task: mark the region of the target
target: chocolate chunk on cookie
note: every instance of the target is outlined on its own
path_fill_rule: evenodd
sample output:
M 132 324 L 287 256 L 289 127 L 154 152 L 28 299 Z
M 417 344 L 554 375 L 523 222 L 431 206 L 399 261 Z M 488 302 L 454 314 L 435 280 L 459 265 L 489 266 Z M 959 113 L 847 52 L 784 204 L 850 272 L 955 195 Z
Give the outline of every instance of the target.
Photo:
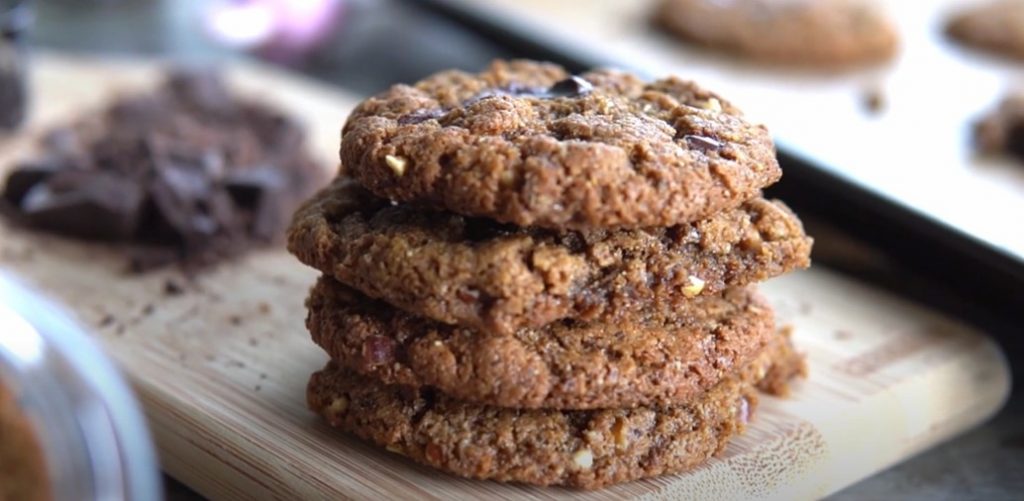
M 757 198 L 698 222 L 665 228 L 622 230 L 563 231 L 520 228 L 407 205 L 395 206 L 340 178 L 299 210 L 289 233 L 289 248 L 301 261 L 370 296 L 384 300 L 411 313 L 443 322 L 490 332 L 511 333 L 522 327 L 539 327 L 560 319 L 611 321 L 635 311 L 675 311 L 694 297 L 759 281 L 808 265 L 812 240 L 805 235 L 799 220 L 781 203 Z
M 1024 59 L 1024 2 L 1017 0 L 995 0 L 976 4 L 959 11 L 950 18 L 946 26 L 946 33 L 953 39 L 967 46 L 1016 59 Z
M 898 48 L 898 38 L 895 28 L 882 11 L 868 0 L 736 0 L 726 2 L 713 0 L 662 0 L 654 15 L 654 21 L 684 40 L 765 62 L 830 67 L 857 65 L 891 59 Z
M 561 229 L 665 226 L 695 221 L 738 205 L 781 177 L 772 141 L 765 127 L 749 123 L 731 103 L 691 82 L 671 78 L 645 83 L 626 73 L 599 70 L 572 77 L 560 66 L 522 61 L 498 62 L 479 74 L 444 71 L 412 85 L 398 85 L 359 104 L 344 126 L 340 156 L 350 175 L 378 196 L 400 202 L 415 202 L 470 216 L 491 218 L 503 223 Z
M 775 334 L 771 307 L 751 289 L 733 289 L 720 296 L 699 297 L 671 315 L 634 316 L 612 324 L 562 321 L 537 329 L 522 328 L 510 336 L 491 335 L 418 318 L 379 301 L 375 301 L 327 277 L 322 277 L 307 299 L 307 326 L 315 342 L 342 366 L 387 384 L 400 384 L 413 387 L 430 386 L 460 401 L 514 408 L 590 409 L 644 405 L 678 405 L 688 402 L 754 358 Z
M 510 409 L 459 402 L 433 389 L 386 385 L 342 368 L 333 361 L 311 378 L 307 391 L 308 405 L 332 425 L 423 464 L 464 477 L 544 485 L 563 485 L 586 489 L 691 469 L 724 449 L 731 437 L 742 432 L 754 413 L 758 401 L 754 387 L 769 374 L 794 372 L 777 364 L 802 363 L 786 342 L 778 342 L 764 351 L 753 362 L 686 405 L 667 407 L 642 407 L 587 411 L 529 410 Z

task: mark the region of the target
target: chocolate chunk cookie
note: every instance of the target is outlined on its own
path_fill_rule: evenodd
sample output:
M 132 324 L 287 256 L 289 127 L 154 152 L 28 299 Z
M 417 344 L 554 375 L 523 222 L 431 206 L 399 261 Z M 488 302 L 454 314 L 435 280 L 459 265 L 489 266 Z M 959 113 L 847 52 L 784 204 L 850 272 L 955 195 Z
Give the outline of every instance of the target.
M 655 21 L 682 39 L 698 44 L 766 62 L 833 67 L 884 61 L 892 58 L 898 48 L 898 37 L 894 26 L 880 10 L 868 0 L 733 0 L 729 1 L 703 0 L 663 0 L 655 13 Z
M 370 296 L 384 300 L 415 315 L 488 332 L 512 333 L 523 327 L 540 327 L 556 320 L 569 318 L 587 321 L 612 321 L 632 311 L 676 311 L 692 298 L 763 280 L 808 265 L 812 240 L 805 235 L 798 219 L 782 203 L 757 198 L 699 222 L 666 228 L 628 230 L 560 231 L 503 226 L 490 221 L 403 205 L 395 206 L 340 178 L 299 210 L 289 234 L 289 250 L 305 263 Z
M 719 211 L 735 207 L 781 177 L 772 141 L 765 127 L 748 123 L 731 103 L 693 83 L 672 78 L 646 83 L 629 74 L 603 70 L 572 77 L 560 66 L 523 61 L 497 62 L 479 74 L 444 71 L 412 85 L 397 85 L 357 106 L 342 130 L 341 158 L 351 176 L 377 195 L 399 202 L 418 202 L 469 216 L 487 217 L 505 223 L 561 229 L 666 226 L 699 220 Z
M 996 108 L 988 113 L 974 124 L 974 138 L 976 150 L 984 154 L 1009 154 L 1024 162 L 1024 92 L 1018 90 L 1007 95 Z
M 771 307 L 751 289 L 732 289 L 722 295 L 697 298 L 669 317 L 657 315 L 629 318 L 615 324 L 562 321 L 537 329 L 521 329 L 511 336 L 491 335 L 421 319 L 365 296 L 325 276 L 315 286 L 307 302 L 307 326 L 315 342 L 342 366 L 388 384 L 431 386 L 460 401 L 516 408 L 590 409 L 642 405 L 678 405 L 690 401 L 733 372 L 751 362 L 775 334 Z
M 1024 2 L 1017 0 L 997 0 L 976 4 L 957 13 L 950 18 L 946 27 L 947 34 L 953 39 L 965 45 L 1016 59 L 1024 59 Z
M 671 407 L 642 407 L 587 411 L 521 410 L 462 403 L 436 391 L 384 384 L 344 369 L 333 362 L 312 377 L 307 390 L 308 404 L 332 425 L 431 467 L 466 477 L 511 482 L 591 488 L 691 469 L 724 449 L 731 437 L 743 431 L 757 404 L 755 385 L 774 371 L 791 374 L 791 368 L 773 366 L 797 361 L 787 343 L 779 341 L 738 373 L 720 382 L 704 395 L 686 405 Z

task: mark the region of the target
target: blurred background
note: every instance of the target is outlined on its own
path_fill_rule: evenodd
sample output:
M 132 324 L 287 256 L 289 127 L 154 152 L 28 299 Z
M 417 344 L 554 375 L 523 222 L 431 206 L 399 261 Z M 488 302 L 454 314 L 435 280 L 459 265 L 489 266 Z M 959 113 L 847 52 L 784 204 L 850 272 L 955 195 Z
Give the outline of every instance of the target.
M 134 0 L 51 0 L 32 2 L 36 22 L 29 37 L 31 51 L 59 51 L 184 62 L 223 63 L 241 59 L 256 59 L 365 97 L 395 82 L 411 82 L 444 68 L 479 69 L 495 58 L 524 57 L 553 60 L 575 71 L 599 64 L 626 66 L 646 74 L 676 72 L 686 77 L 687 63 L 712 80 L 736 81 L 745 70 L 717 67 L 702 56 L 662 66 L 655 51 L 634 59 L 574 36 L 571 28 L 560 35 L 543 22 L 531 23 L 533 17 L 566 18 L 537 11 L 513 19 L 490 9 L 492 3 L 400 0 Z M 778 95 L 758 89 L 789 81 L 802 90 L 809 82 L 842 97 L 823 108 L 832 118 L 819 119 L 833 131 L 826 137 L 797 141 L 786 118 L 779 118 L 780 151 L 787 177 L 771 191 L 793 205 L 816 238 L 815 263 L 845 271 L 964 319 L 996 335 L 1013 363 L 1024 361 L 1020 323 L 1024 316 L 1024 261 L 1019 244 L 1024 232 L 1017 209 L 976 214 L 973 220 L 952 218 L 927 203 L 957 207 L 976 206 L 986 197 L 982 187 L 951 198 L 944 183 L 908 171 L 905 177 L 863 176 L 836 157 L 837 152 L 890 172 L 915 161 L 887 154 L 897 148 L 860 128 L 884 120 L 862 112 L 860 88 L 882 86 L 895 113 L 900 111 L 900 95 L 916 83 L 873 71 L 846 78 L 782 76 L 749 92 L 755 114 L 773 127 L 778 110 L 757 100 L 778 102 Z M 989 424 L 838 493 L 835 499 L 1018 499 L 1024 470 L 1024 410 L 1018 389 L 1007 408 Z M 997 186 L 993 198 L 1018 196 L 1017 207 L 1024 203 L 1024 166 L 999 164 L 980 171 L 966 155 L 965 119 L 950 131 L 958 145 L 947 158 L 961 171 Z M 999 85 L 983 77 L 974 89 L 985 94 L 965 101 L 981 114 L 981 103 L 995 104 L 1001 86 L 1014 79 L 1015 63 L 991 62 L 979 55 L 986 72 L 1002 72 Z M 166 479 L 169 499 L 199 499 L 197 495 L 171 479 Z M 636 33 L 622 33 L 618 47 L 630 46 Z M 915 122 L 895 119 L 888 127 L 916 127 Z M 932 195 L 919 197 L 901 196 L 899 189 Z M 920 110 L 907 103 L 905 114 L 920 116 Z M 955 49 L 933 44 L 962 58 Z M 810 101 L 833 99 L 811 94 Z M 665 45 L 660 34 L 652 46 Z M 863 141 L 876 151 L 864 153 Z M 908 42 L 908 51 L 917 50 L 916 42 Z M 575 8 L 585 9 L 585 2 L 574 2 Z
M 57 0 L 36 3 L 37 22 L 32 42 L 40 47 L 111 54 L 152 56 L 190 62 L 217 62 L 240 57 L 256 57 L 361 94 L 374 93 L 390 82 L 412 82 L 443 67 L 480 68 L 496 57 L 511 57 L 514 51 L 479 36 L 450 19 L 416 2 L 361 0 L 238 1 L 148 1 L 104 0 L 92 1 Z

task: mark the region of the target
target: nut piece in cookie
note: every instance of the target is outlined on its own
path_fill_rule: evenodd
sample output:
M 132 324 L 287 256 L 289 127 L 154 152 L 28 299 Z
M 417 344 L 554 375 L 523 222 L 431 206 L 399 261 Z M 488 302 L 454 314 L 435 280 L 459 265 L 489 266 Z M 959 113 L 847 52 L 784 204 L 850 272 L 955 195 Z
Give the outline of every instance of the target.
M 344 125 L 340 156 L 348 174 L 377 196 L 399 202 L 414 202 L 472 217 L 483 217 L 515 225 L 562 229 L 632 228 L 686 224 L 738 206 L 781 177 L 771 137 L 763 126 L 750 123 L 727 100 L 690 82 L 671 77 L 647 83 L 630 74 L 603 69 L 572 76 L 559 66 L 525 61 L 497 62 L 481 73 L 440 72 L 412 85 L 398 85 L 359 104 Z

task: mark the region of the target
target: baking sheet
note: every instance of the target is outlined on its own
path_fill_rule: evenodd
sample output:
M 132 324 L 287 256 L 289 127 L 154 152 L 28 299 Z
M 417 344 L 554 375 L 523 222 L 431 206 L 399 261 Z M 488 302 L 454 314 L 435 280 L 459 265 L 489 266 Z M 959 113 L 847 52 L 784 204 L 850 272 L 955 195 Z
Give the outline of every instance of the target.
M 568 48 L 590 60 L 622 62 L 650 76 L 675 74 L 701 82 L 739 104 L 751 118 L 767 123 L 781 147 L 849 181 L 865 187 L 898 204 L 950 226 L 1024 265 L 1024 231 L 1019 220 L 1024 211 L 1024 166 L 1008 158 L 981 158 L 972 153 L 970 128 L 974 120 L 996 104 L 1005 90 L 1022 81 L 1020 65 L 959 47 L 945 38 L 942 30 L 949 13 L 973 2 L 942 0 L 889 2 L 884 5 L 898 26 L 901 39 L 901 52 L 892 62 L 878 67 L 835 73 L 775 68 L 735 59 L 727 55 L 686 45 L 653 27 L 649 16 L 657 0 L 566 0 L 554 2 L 538 0 L 444 0 L 449 4 L 480 11 L 546 44 Z M 880 91 L 886 104 L 880 113 L 871 113 L 864 103 L 867 92 Z

